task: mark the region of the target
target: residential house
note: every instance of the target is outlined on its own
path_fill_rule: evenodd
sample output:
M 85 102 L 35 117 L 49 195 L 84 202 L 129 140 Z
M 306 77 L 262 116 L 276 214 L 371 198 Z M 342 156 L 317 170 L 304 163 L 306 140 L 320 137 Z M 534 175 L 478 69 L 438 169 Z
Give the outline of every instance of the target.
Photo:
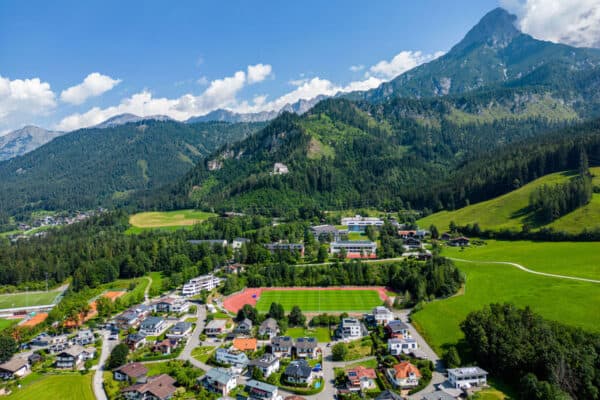
M 148 369 L 141 363 L 137 362 L 130 362 L 112 371 L 114 380 L 119 381 L 124 381 L 132 383 L 142 383 L 146 382 L 147 378 Z
M 235 332 L 239 334 L 250 334 L 252 330 L 253 325 L 251 320 L 247 318 L 245 318 L 245 319 L 238 323 L 237 327 L 235 328 Z
M 147 317 L 140 325 L 139 332 L 147 336 L 157 336 L 161 334 L 167 327 L 165 320 L 161 317 Z
M 50 335 L 49 335 L 45 332 L 38 335 L 33 339 L 32 339 L 30 343 L 32 346 L 45 347 L 50 345 Z
M 82 346 L 86 346 L 91 344 L 95 342 L 95 338 L 93 333 L 91 330 L 87 329 L 88 330 L 82 330 L 78 331 L 77 335 L 72 339 L 73 343 Z
M 175 338 L 179 339 L 191 335 L 193 324 L 188 322 L 182 322 L 180 321 L 171 327 L 167 332 L 166 336 L 169 338 Z
M 206 372 L 205 377 L 198 378 L 198 381 L 209 390 L 220 394 L 226 396 L 232 390 L 237 386 L 237 379 L 236 375 L 229 371 L 223 368 L 213 368 Z
M 341 225 L 347 226 L 350 232 L 364 232 L 367 226 L 382 227 L 384 223 L 384 221 L 378 218 L 364 217 L 357 215 L 353 217 L 346 217 L 341 219 Z
M 40 353 L 34 352 L 28 358 L 28 363 L 32 366 L 40 362 L 44 359 Z
M 157 312 L 166 313 L 172 312 L 172 307 L 173 305 L 176 301 L 176 299 L 172 297 L 166 297 L 160 299 L 154 303 L 154 307 Z
M 257 339 L 255 338 L 235 338 L 232 342 L 232 346 L 235 350 L 242 351 L 251 351 L 253 352 L 257 350 Z
M 421 374 L 418 368 L 406 360 L 400 363 L 395 365 L 391 368 L 387 369 L 386 372 L 388 378 L 391 384 L 392 384 L 396 387 L 404 389 L 414 387 L 418 385 Z
M 410 237 L 403 240 L 403 244 L 402 247 L 404 251 L 417 250 L 419 250 L 423 248 L 423 244 L 422 244 L 421 240 L 418 239 L 413 237 Z
M 412 338 L 406 338 L 392 338 L 388 340 L 388 350 L 391 355 L 397 356 L 401 354 L 409 354 L 417 350 L 418 346 L 416 339 Z
M 376 258 L 377 243 L 367 240 L 360 240 L 358 241 L 341 241 L 331 242 L 330 245 L 329 252 L 334 255 L 340 253 L 344 248 L 348 258 Z
M 422 396 L 421 400 L 456 400 L 458 397 L 452 395 L 444 391 L 440 390 L 436 390 L 436 391 L 425 394 Z
M 215 336 L 225 332 L 226 330 L 226 325 L 227 321 L 223 319 L 213 319 L 206 325 L 205 330 L 206 335 L 211 336 Z
M 449 241 L 452 237 L 450 233 L 446 232 L 444 233 L 440 236 L 440 239 L 443 241 Z
M 131 400 L 167 400 L 172 398 L 177 388 L 173 384 L 177 381 L 166 373 L 149 378 L 146 383 L 137 383 L 121 390 L 121 392 L 126 399 Z
M 187 313 L 189 310 L 191 305 L 190 302 L 189 302 L 184 299 L 179 298 L 175 300 L 170 309 L 170 312 L 177 314 Z
M 173 350 L 177 347 L 178 343 L 178 339 L 172 338 L 166 338 L 166 339 L 159 341 L 156 342 L 153 346 L 153 351 L 156 352 L 160 353 L 164 355 L 168 355 L 172 353 Z
M 277 335 L 280 331 L 277 321 L 273 318 L 268 318 L 262 322 L 260 326 L 258 331 L 258 335 L 262 337 L 267 336 L 270 340 Z
M 248 366 L 249 360 L 245 353 L 240 351 L 236 351 L 232 349 L 219 348 L 215 353 L 215 359 L 218 363 L 226 365 L 230 365 L 237 370 L 242 371 Z
M 337 334 L 340 338 L 345 339 L 357 339 L 367 335 L 368 332 L 364 325 L 358 319 L 354 318 L 343 318 L 340 322 L 339 326 L 337 330 Z
M 295 353 L 297 358 L 304 358 L 313 359 L 318 357 L 319 348 L 318 347 L 318 343 L 316 338 L 308 337 L 298 338 L 295 343 L 294 347 L 295 349 Z
M 390 338 L 397 338 L 410 337 L 409 328 L 407 324 L 399 320 L 393 320 L 388 323 L 385 327 L 385 331 Z
M 24 376 L 29 373 L 30 369 L 30 365 L 27 359 L 17 356 L 13 356 L 10 360 L 0 364 L 0 377 L 4 379 L 19 378 Z
M 115 323 L 119 329 L 127 329 L 138 326 L 140 322 L 139 316 L 136 312 L 131 310 L 127 310 L 119 315 L 115 318 Z
M 487 385 L 487 377 L 488 373 L 484 370 L 476 366 L 474 367 L 467 367 L 451 369 L 448 369 L 448 380 L 451 386 L 458 389 L 467 389 L 471 387 L 483 386 Z
M 94 357 L 96 349 L 92 347 L 84 348 L 78 345 L 74 345 L 68 349 L 64 350 L 57 355 L 55 364 L 57 368 L 79 368 L 83 362 Z
M 234 250 L 239 249 L 245 244 L 247 244 L 251 241 L 249 239 L 245 238 L 237 237 L 239 238 L 234 238 L 232 242 L 232 247 Z
M 417 231 L 415 230 L 399 230 L 398 232 L 398 236 L 402 239 L 406 239 L 416 237 Z
M 246 384 L 246 389 L 248 393 L 248 400 L 274 400 L 282 398 L 278 393 L 278 387 L 273 385 L 268 384 L 260 381 L 254 380 L 249 380 Z
M 194 296 L 199 294 L 203 291 L 210 291 L 214 289 L 221 283 L 221 279 L 217 277 L 212 274 L 208 274 L 194 278 L 189 281 L 183 286 L 182 293 L 183 296 Z
M 458 247 L 464 247 L 469 246 L 470 242 L 471 241 L 467 238 L 463 236 L 459 237 L 448 240 L 448 244 L 449 246 Z
M 284 379 L 288 382 L 294 384 L 303 384 L 310 385 L 314 378 L 314 373 L 312 369 L 306 360 L 296 360 L 291 362 L 286 368 L 284 372 Z
M 372 368 L 367 368 L 363 366 L 359 366 L 354 368 L 353 368 L 346 371 L 347 384 L 347 388 L 352 391 L 370 390 L 376 388 L 376 384 L 375 382 L 377 378 L 376 371 Z
M 386 325 L 391 321 L 393 321 L 395 317 L 392 311 L 391 311 L 387 308 L 383 306 L 378 306 L 373 309 L 372 313 L 374 321 L 377 325 L 381 325 L 385 326 Z
M 300 243 L 271 243 L 263 245 L 272 253 L 280 252 L 284 251 L 291 252 L 295 251 L 299 253 L 301 257 L 304 257 L 304 245 Z
M 276 336 L 271 339 L 271 353 L 279 357 L 292 357 L 292 350 L 294 346 L 293 339 L 288 336 Z
M 280 363 L 279 358 L 272 354 L 267 353 L 259 358 L 250 361 L 248 365 L 251 369 L 257 368 L 261 370 L 265 378 L 270 376 L 273 373 L 278 371 L 280 367 Z
M 131 333 L 133 334 L 128 334 L 127 338 L 126 336 L 125 342 L 130 349 L 130 350 L 134 351 L 146 345 L 147 341 L 146 342 L 146 337 L 144 334 L 138 333 Z

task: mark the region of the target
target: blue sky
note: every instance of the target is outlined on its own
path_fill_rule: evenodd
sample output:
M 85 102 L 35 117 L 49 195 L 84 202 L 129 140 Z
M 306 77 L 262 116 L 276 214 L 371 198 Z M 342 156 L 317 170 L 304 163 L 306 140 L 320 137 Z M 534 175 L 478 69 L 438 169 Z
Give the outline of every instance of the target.
M 259 2 L 239 1 L 202 2 L 198 1 L 101 1 L 0 1 L 0 133 L 29 123 L 66 130 L 92 125 L 121 112 L 144 114 L 167 114 L 180 120 L 221 107 L 246 112 L 280 107 L 285 101 L 343 90 L 370 88 L 449 49 L 487 12 L 499 5 L 497 0 L 441 1 L 302 1 L 298 2 L 264 1 Z

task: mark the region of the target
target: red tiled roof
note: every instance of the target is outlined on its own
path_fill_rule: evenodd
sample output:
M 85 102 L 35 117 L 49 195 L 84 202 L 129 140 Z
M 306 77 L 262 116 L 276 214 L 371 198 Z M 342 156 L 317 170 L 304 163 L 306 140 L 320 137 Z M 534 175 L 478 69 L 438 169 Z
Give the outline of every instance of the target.
M 409 373 L 414 373 L 416 377 L 421 377 L 421 374 L 418 368 L 409 362 L 404 361 L 399 364 L 394 365 L 395 374 L 396 378 L 400 378 L 402 379 L 406 378 L 411 374 Z

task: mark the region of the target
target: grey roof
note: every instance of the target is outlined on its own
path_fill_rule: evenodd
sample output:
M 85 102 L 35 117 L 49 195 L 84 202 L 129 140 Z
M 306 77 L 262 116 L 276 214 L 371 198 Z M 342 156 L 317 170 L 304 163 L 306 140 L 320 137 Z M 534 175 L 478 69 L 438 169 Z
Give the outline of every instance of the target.
M 238 325 L 238 326 L 243 324 L 244 325 L 245 325 L 251 328 L 253 325 L 252 321 L 250 319 L 246 318 L 245 319 L 241 321 Z
M 234 374 L 223 368 L 213 368 L 208 371 L 207 372 L 205 376 L 210 379 L 217 382 L 224 384 L 224 385 L 232 379 L 236 378 Z
M 246 384 L 247 387 L 254 389 L 256 389 L 270 393 L 276 392 L 278 388 L 276 386 L 255 380 L 249 380 Z
M 140 326 L 142 329 L 148 327 L 154 327 L 160 323 L 165 321 L 164 320 L 162 317 L 148 317 L 142 322 Z
M 180 332 L 184 332 L 192 328 L 192 323 L 179 321 L 181 322 L 178 322 L 169 329 L 169 332 L 174 332 L 178 331 Z
M 304 360 L 297 360 L 292 362 L 286 367 L 284 375 L 289 376 L 303 378 L 307 378 L 311 375 L 312 369 L 308 363 Z
M 464 367 L 460 368 L 448 369 L 448 373 L 450 374 L 451 373 L 457 376 L 464 376 L 481 375 L 483 374 L 487 376 L 488 372 L 476 366 L 471 366 L 473 367 Z
M 208 323 L 205 328 L 206 329 L 217 329 L 219 328 L 224 329 L 227 321 L 223 319 L 214 319 Z
M 390 321 L 387 325 L 387 327 L 393 331 L 391 332 L 397 332 L 403 330 L 408 330 L 408 325 L 405 323 L 399 320 L 392 320 L 394 321 Z
M 355 318 L 343 318 L 341 322 L 341 325 L 344 326 L 360 326 L 360 322 Z
M 437 390 L 437 391 L 423 395 L 421 400 L 454 400 L 457 399 L 453 396 L 443 391 L 439 390 Z
M 333 244 L 340 245 L 376 245 L 376 243 L 372 241 L 368 240 L 358 240 L 356 241 L 339 241 L 333 242 Z
M 259 358 L 250 361 L 249 364 L 251 366 L 256 366 L 264 368 L 266 368 L 272 365 L 278 361 L 277 357 L 269 353 L 265 354 Z
M 12 373 L 16 372 L 23 367 L 28 365 L 28 361 L 25 359 L 18 357 L 13 357 L 8 361 L 2 364 L 0 364 L 0 370 L 8 371 L 8 372 Z
M 306 338 L 299 338 L 296 340 L 295 347 L 298 349 L 315 349 L 318 345 L 316 338 L 312 338 L 312 337 L 308 338 L 304 337 Z
M 385 390 L 379 395 L 374 399 L 376 400 L 403 400 L 402 396 L 390 390 Z
M 73 357 L 77 357 L 86 350 L 82 346 L 76 345 L 75 345 L 71 347 L 70 348 L 63 351 L 59 354 L 65 354 L 69 355 Z
M 273 318 L 267 318 L 266 320 L 262 322 L 260 326 L 259 331 L 263 331 L 267 329 L 276 330 L 278 329 L 278 325 L 277 321 Z
M 313 226 L 309 229 L 313 232 L 318 234 L 335 233 L 333 234 L 338 233 L 338 229 L 335 226 L 331 225 L 320 225 L 316 226 Z
M 282 346 L 284 345 L 293 346 L 293 340 L 291 337 L 287 336 L 278 336 L 271 339 L 271 343 L 274 345 Z

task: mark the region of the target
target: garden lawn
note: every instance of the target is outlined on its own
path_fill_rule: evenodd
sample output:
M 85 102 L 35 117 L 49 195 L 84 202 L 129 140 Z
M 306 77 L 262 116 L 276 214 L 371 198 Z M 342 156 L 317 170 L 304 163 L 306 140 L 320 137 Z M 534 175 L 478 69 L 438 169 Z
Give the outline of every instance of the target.
M 76 373 L 71 374 L 51 375 L 40 376 L 29 381 L 20 389 L 15 389 L 11 395 L 4 397 L 8 400 L 28 400 L 32 399 L 39 400 L 53 400 L 57 399 L 66 400 L 94 400 L 95 398 L 92 389 L 92 374 L 90 373 L 83 375 Z
M 542 242 L 520 241 L 502 241 L 488 240 L 484 246 L 471 246 L 464 249 L 450 247 L 444 248 L 442 255 L 457 258 L 476 261 L 504 261 L 517 263 L 531 270 L 542 272 L 600 280 L 600 243 L 596 242 Z
M 50 291 L 48 292 L 34 292 L 26 293 L 22 292 L 13 294 L 4 294 L 0 295 L 0 309 L 41 305 L 53 304 L 58 295 L 62 292 L 58 291 Z
M 423 309 L 412 315 L 412 320 L 429 343 L 441 355 L 441 349 L 448 345 L 456 345 L 463 336 L 459 326 L 469 312 L 478 310 L 490 303 L 510 302 L 520 307 L 528 306 L 535 312 L 546 318 L 593 332 L 600 332 L 600 285 L 596 284 L 536 275 L 505 265 L 456 262 L 458 268 L 466 274 L 466 286 L 463 294 L 446 299 L 433 301 L 424 305 Z
M 201 362 L 206 363 L 210 359 L 212 355 L 216 350 L 216 348 L 211 346 L 201 346 L 193 349 L 191 355 L 196 359 Z
M 381 305 L 382 301 L 376 291 L 372 290 L 270 290 L 262 292 L 258 301 L 256 307 L 260 312 L 267 312 L 272 302 L 281 303 L 287 313 L 295 306 L 299 306 L 303 312 L 366 312 L 371 310 L 376 306 Z
M 292 328 L 288 328 L 284 335 L 290 336 L 295 339 L 302 337 L 312 337 L 316 338 L 318 342 L 322 343 L 331 341 L 330 331 L 327 327 L 307 328 L 297 327 Z

